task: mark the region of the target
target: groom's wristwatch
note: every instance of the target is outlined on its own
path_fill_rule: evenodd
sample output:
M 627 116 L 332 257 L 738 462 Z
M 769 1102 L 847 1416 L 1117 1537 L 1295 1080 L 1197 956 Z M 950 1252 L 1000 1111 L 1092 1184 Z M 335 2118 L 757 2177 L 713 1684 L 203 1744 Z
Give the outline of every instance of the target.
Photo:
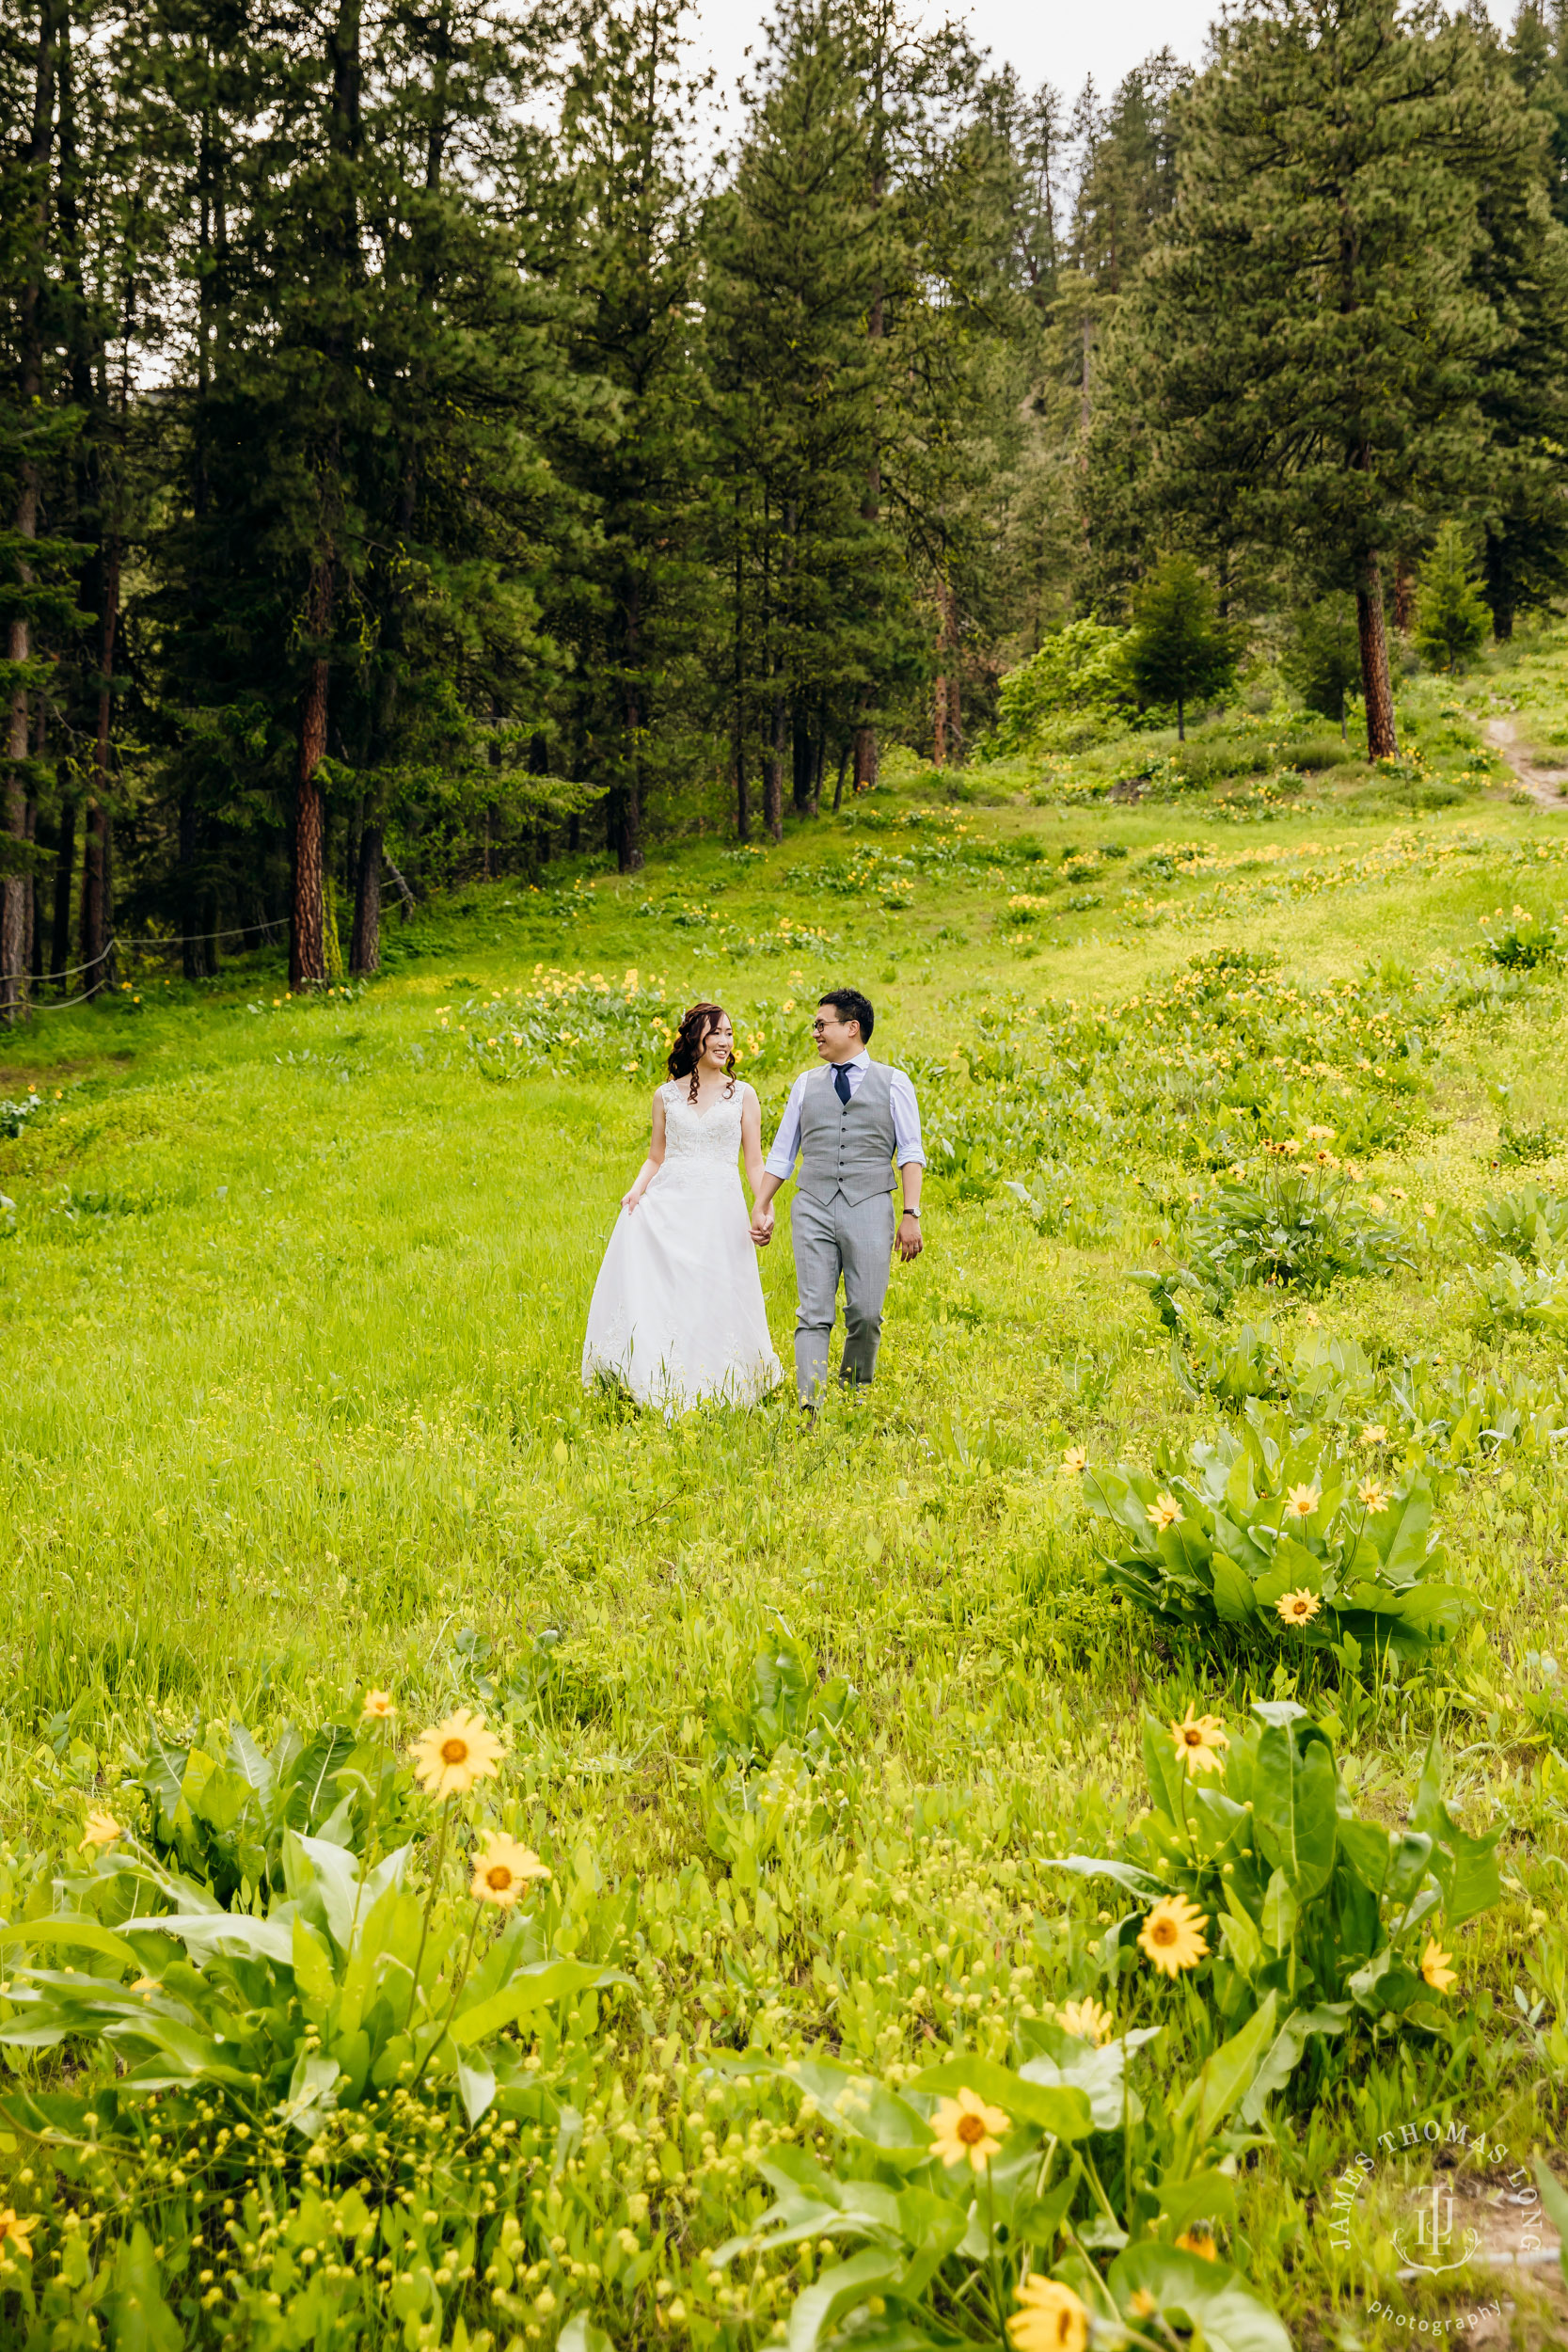
M 920 1213 L 918 1209 L 906 1206 L 901 1213 L 905 1216 L 913 1217 L 917 1222 L 920 1218 Z

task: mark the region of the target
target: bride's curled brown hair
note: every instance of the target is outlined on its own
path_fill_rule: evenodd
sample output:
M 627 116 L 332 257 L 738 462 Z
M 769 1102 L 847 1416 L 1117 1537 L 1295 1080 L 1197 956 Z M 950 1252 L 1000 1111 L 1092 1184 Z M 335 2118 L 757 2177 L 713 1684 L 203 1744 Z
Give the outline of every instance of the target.
M 689 1101 L 694 1105 L 699 1098 L 698 1065 L 708 1035 L 720 1021 L 727 1018 L 723 1008 L 713 1002 L 700 1002 L 690 1008 L 683 1017 L 668 1057 L 668 1070 L 672 1080 L 689 1076 Z M 733 1051 L 724 1065 L 730 1080 L 726 1089 L 726 1100 L 733 1094 L 735 1086 Z

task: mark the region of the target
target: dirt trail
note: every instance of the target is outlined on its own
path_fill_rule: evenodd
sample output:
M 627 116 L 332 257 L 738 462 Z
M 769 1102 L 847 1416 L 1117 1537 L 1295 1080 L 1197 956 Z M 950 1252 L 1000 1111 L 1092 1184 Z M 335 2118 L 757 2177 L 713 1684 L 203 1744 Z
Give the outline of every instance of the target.
M 1488 740 L 1513 771 L 1522 787 L 1540 807 L 1558 813 L 1568 813 L 1568 802 L 1563 796 L 1568 787 L 1568 769 L 1544 764 L 1518 747 L 1519 729 L 1514 719 L 1507 717 L 1488 721 L 1484 730 Z

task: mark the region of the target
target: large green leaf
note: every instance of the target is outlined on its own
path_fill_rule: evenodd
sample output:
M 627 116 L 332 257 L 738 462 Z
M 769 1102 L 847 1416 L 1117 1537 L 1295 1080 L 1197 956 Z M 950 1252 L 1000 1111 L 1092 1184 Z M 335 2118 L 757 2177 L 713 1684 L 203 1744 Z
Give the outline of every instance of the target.
M 1350 2002 L 1293 2010 L 1281 2025 L 1277 2036 L 1261 2061 L 1241 2105 L 1242 2121 L 1253 2126 L 1260 2121 L 1268 2098 L 1286 2084 L 1302 2057 L 1307 2038 L 1314 2033 L 1336 2034 L 1343 2032 L 1354 2011 Z
M 831 2269 L 798 2296 L 790 2313 L 787 2352 L 816 2352 L 824 2333 L 856 2306 L 879 2290 L 894 2287 L 902 2272 L 903 2259 L 899 2251 L 875 2247 L 866 2249 Z
M 458 2012 L 450 2028 L 450 2040 L 461 2050 L 468 2049 L 532 2010 L 588 1989 L 627 1981 L 622 1975 L 570 1959 L 558 1959 L 523 1968 L 506 1986 L 486 1999 Z
M 1291 1723 L 1267 1723 L 1259 1740 L 1254 1777 L 1254 1825 L 1259 1846 L 1272 1867 L 1281 1868 L 1299 1900 L 1311 1897 L 1326 1884 L 1333 1867 L 1337 1830 L 1337 1776 L 1331 1746 L 1312 1725 Z
M 1200 2142 L 1207 2142 L 1248 2090 L 1275 2027 L 1276 1995 L 1271 1991 L 1259 2008 L 1239 2031 L 1212 2053 L 1188 2089 L 1177 2112 L 1181 2122 L 1196 2114 Z
M 1107 2281 L 1119 2309 L 1126 2314 L 1135 2295 L 1149 2295 L 1162 2313 L 1201 2330 L 1206 2352 L 1291 2352 L 1291 2339 L 1279 2318 L 1238 2281 L 1232 2269 L 1173 2247 L 1147 2242 L 1125 2249 L 1111 2266 Z
M 19 1946 L 37 1947 L 55 1945 L 92 1951 L 117 1962 L 120 1967 L 141 1968 L 139 1958 L 133 1947 L 91 1918 L 58 1915 L 0 1928 L 0 1947 Z

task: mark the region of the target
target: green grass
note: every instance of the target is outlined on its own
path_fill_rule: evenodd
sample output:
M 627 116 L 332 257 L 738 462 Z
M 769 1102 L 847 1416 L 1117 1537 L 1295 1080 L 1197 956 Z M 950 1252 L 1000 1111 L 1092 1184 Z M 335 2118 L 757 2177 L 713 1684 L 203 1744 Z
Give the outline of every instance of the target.
M 351 1720 L 368 1683 L 392 1690 L 408 1731 L 483 1685 L 514 1721 L 518 1820 L 577 1888 L 642 1887 L 637 1994 L 591 2094 L 701 2103 L 707 2044 L 823 2040 L 885 2067 L 930 2045 L 897 1980 L 912 1954 L 941 2041 L 1082 1988 L 1098 1900 L 1032 1869 L 1046 1844 L 1104 1842 L 1146 1804 L 1138 1722 L 1294 1689 L 1299 1657 L 1268 1676 L 1151 1636 L 1093 1577 L 1096 1532 L 1060 1456 L 1172 1461 L 1218 1417 L 1183 1394 L 1136 1268 L 1166 1249 L 1201 1156 L 1132 1116 L 930 1184 L 925 1258 L 895 1275 L 878 1385 L 803 1429 L 790 1403 L 663 1421 L 583 1391 L 578 1371 L 588 1294 L 618 1199 L 641 1155 L 651 1074 L 595 1076 L 573 1054 L 498 1084 L 470 1052 L 548 969 L 657 976 L 670 1003 L 711 993 L 769 1041 L 756 1072 L 769 1124 L 807 1048 L 814 992 L 849 978 L 878 1002 L 877 1051 L 917 1068 L 929 1134 L 956 1117 L 983 1137 L 1000 1096 L 981 1069 L 988 1041 L 1038 1038 L 1037 1008 L 1103 1008 L 1131 1056 L 1153 1053 L 1144 1001 L 1191 958 L 1221 946 L 1277 952 L 1306 989 L 1474 954 L 1483 914 L 1568 897 L 1551 822 L 1477 785 L 1453 807 L 1389 809 L 1335 766 L 1275 822 L 1241 827 L 1208 789 L 1155 804 L 1034 805 L 1037 772 L 979 773 L 999 805 L 938 803 L 938 778 L 898 766 L 875 802 L 743 859 L 701 842 L 656 856 L 644 877 L 474 888 L 391 933 L 388 977 L 346 997 L 295 1002 L 262 961 L 202 989 L 166 984 L 150 962 L 112 1002 L 39 1018 L 0 1043 L 0 1097 L 42 1096 L 0 1155 L 16 1230 L 0 1240 L 0 1522 L 8 1531 L 0 1793 L 13 1902 L 59 1862 L 153 1726 Z M 1505 1822 L 1509 1899 L 1457 1937 L 1466 2033 L 1412 2043 L 1291 2116 L 1245 2169 L 1230 2253 L 1306 2342 L 1402 2341 L 1362 2308 L 1371 2279 L 1327 2249 L 1319 2201 L 1365 2134 L 1409 2111 L 1506 2113 L 1515 2146 L 1554 2141 L 1567 2053 L 1561 1901 L 1568 1773 L 1510 1703 L 1542 1678 L 1526 1653 L 1568 1655 L 1563 1568 L 1568 1481 L 1551 1460 L 1467 1474 L 1442 1506 L 1449 1556 L 1481 1613 L 1452 1650 L 1348 1702 L 1330 1669 L 1298 1687 L 1338 1719 L 1361 1801 L 1397 1819 L 1434 1728 L 1449 1747 L 1466 1820 Z M 1440 1210 L 1412 1271 L 1237 1305 L 1304 1336 L 1310 1316 L 1386 1359 L 1413 1349 L 1560 1382 L 1560 1346 L 1475 1325 L 1468 1213 L 1518 1177 L 1495 1168 L 1502 1081 L 1515 1129 L 1563 1120 L 1563 983 L 1549 974 L 1516 1001 L 1451 1017 L 1415 1126 L 1363 1179 Z M 701 1756 L 708 1700 L 741 1691 L 759 1639 L 784 1627 L 858 1692 L 830 1815 L 789 1825 L 749 1876 L 726 1859 Z M 621 2342 L 652 2328 L 653 2274 L 674 2278 L 698 2343 L 766 2336 L 790 2293 L 760 2285 L 743 2320 L 712 2303 L 701 2233 L 653 2223 L 625 2213 L 653 2259 L 601 2307 Z M 572 2301 L 542 2206 L 528 2225 L 556 2300 L 474 2312 L 507 2341 L 550 2339 Z M 1199 2000 L 1134 1985 L 1127 1996 L 1169 2026 L 1164 2057 L 1190 2066 L 1213 2041 Z M 784 1230 L 761 1266 L 775 1341 L 787 1357 L 794 1281 Z M 1072 1209 L 1041 1234 L 1005 1186 L 1041 1167 Z M 1544 2272 L 1513 2288 L 1515 2342 L 1542 2341 Z M 732 2148 L 708 2168 L 739 2216 L 763 2201 Z M 1428 682 L 1429 735 L 1457 758 L 1476 740 Z M 961 1967 L 989 1953 L 980 2016 L 953 2005 Z M 782 913 L 827 944 L 768 946 Z M 1568 1188 L 1568 1157 L 1546 1157 L 1530 1178 Z M 25 2173 L 2 2201 L 45 2198 Z

